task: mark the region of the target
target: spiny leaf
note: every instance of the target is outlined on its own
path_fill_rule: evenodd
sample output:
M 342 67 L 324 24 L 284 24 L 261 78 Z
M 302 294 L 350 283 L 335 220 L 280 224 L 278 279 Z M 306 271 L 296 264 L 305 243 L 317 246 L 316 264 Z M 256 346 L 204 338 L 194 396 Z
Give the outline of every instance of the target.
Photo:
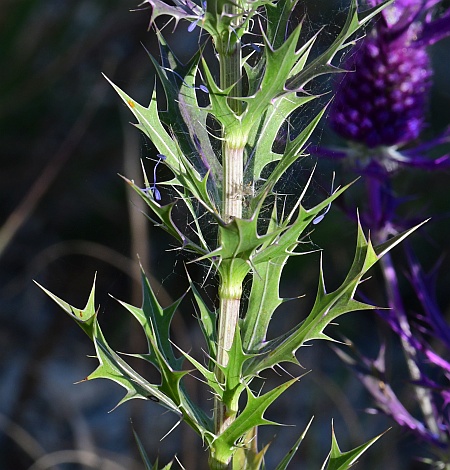
M 302 194 L 298 199 L 296 204 L 290 213 L 285 216 L 278 224 L 279 229 L 271 231 L 278 236 L 271 238 L 271 243 L 266 243 L 253 257 L 251 261 L 255 267 L 274 259 L 280 258 L 286 255 L 294 256 L 293 248 L 299 244 L 301 235 L 312 223 L 319 213 L 325 209 L 331 203 L 345 191 L 347 190 L 350 185 L 346 185 L 336 191 L 330 196 L 315 206 L 309 209 L 305 209 L 301 203 L 307 189 L 306 187 Z
M 208 385 L 214 392 L 221 401 L 223 397 L 224 390 L 221 384 L 219 384 L 215 373 L 210 370 L 204 366 L 194 358 L 185 352 L 178 348 L 184 356 L 201 374 L 205 378 Z
M 358 16 L 357 0 L 352 0 L 349 8 L 349 12 L 345 23 L 340 33 L 331 46 L 322 54 L 312 61 L 300 72 L 289 81 L 288 88 L 291 89 L 302 90 L 309 81 L 323 74 L 341 72 L 342 70 L 331 65 L 332 60 L 339 51 L 347 47 L 351 44 L 349 41 L 352 36 L 388 5 L 394 0 L 389 0 L 378 5 Z
M 295 163 L 301 155 L 303 149 L 327 109 L 325 108 L 320 111 L 317 114 L 296 138 L 292 141 L 288 138 L 285 151 L 282 157 L 260 189 L 260 194 L 264 194 L 265 191 L 271 191 L 282 176 L 285 174 L 289 167 Z M 257 196 L 253 202 L 253 204 L 257 203 L 260 196 Z
M 210 420 L 201 409 L 192 402 L 180 382 L 190 371 L 180 369 L 184 358 L 176 358 L 173 352 L 170 336 L 170 325 L 174 314 L 184 296 L 168 307 L 162 309 L 143 270 L 141 270 L 143 287 L 143 304 L 141 309 L 119 301 L 138 321 L 144 330 L 148 343 L 149 350 L 147 355 L 134 355 L 143 358 L 154 364 L 161 374 L 161 384 L 158 388 L 176 404 L 177 408 L 183 415 L 184 420 L 204 438 L 205 431 L 209 431 L 212 425 Z
M 106 79 L 119 95 L 137 119 L 139 124 L 135 125 L 146 134 L 152 141 L 156 147 L 159 153 L 166 156 L 166 162 L 170 167 L 176 169 L 175 174 L 180 171 L 184 170 L 182 162 L 180 160 L 177 147 L 171 136 L 165 129 L 162 124 L 158 115 L 156 92 L 154 88 L 149 105 L 147 108 L 139 104 L 117 86 L 105 76 Z
M 82 329 L 89 337 L 92 341 L 94 338 L 94 334 L 95 324 L 97 320 L 97 311 L 95 307 L 95 289 L 96 275 L 94 278 L 93 285 L 88 300 L 84 309 L 79 309 L 72 306 L 49 291 L 35 281 L 36 284 L 57 304 L 72 318 L 73 318 Z
M 202 49 L 183 67 L 165 41 L 161 33 L 157 33 L 160 47 L 162 66 L 149 54 L 164 88 L 168 110 L 159 113 L 164 124 L 172 129 L 177 137 L 182 152 L 186 155 L 193 155 L 197 159 L 193 163 L 203 176 L 209 171 L 213 182 L 213 190 L 217 191 L 216 185 L 220 183 L 222 170 L 219 162 L 213 150 L 207 129 L 208 108 L 201 107 L 197 99 L 195 80 L 198 73 L 198 63 L 202 54 Z
M 218 87 L 208 66 L 206 61 L 203 58 L 202 63 L 206 85 L 209 91 L 209 96 L 211 104 L 210 112 L 213 117 L 228 130 L 239 127 L 240 125 L 240 119 L 229 106 L 228 101 L 228 96 L 233 86 L 229 87 L 228 89 L 222 90 Z
M 216 262 L 217 268 L 222 278 L 237 283 L 242 281 L 251 268 L 251 261 L 252 257 L 260 246 L 274 240 L 283 229 L 277 227 L 269 233 L 258 235 L 258 216 L 264 199 L 260 198 L 260 203 L 255 209 L 251 217 L 247 219 L 234 218 L 230 222 L 226 224 L 219 218 L 217 219 L 219 223 L 219 236 L 221 243 L 217 249 L 197 259 L 197 261 L 204 259 L 218 260 Z
M 94 342 L 97 357 L 100 364 L 87 378 L 87 380 L 100 379 L 100 378 L 112 380 L 126 389 L 127 393 L 117 406 L 133 398 L 149 399 L 162 405 L 180 416 L 181 414 L 175 403 L 161 391 L 161 386 L 151 384 L 148 382 L 133 369 L 119 356 L 110 348 L 99 328 L 97 326 Z
M 189 276 L 188 277 L 191 290 L 194 295 L 194 298 L 199 310 L 198 320 L 207 344 L 208 350 L 208 354 L 212 359 L 216 359 L 217 350 L 216 339 L 217 335 L 216 328 L 216 323 L 217 317 L 216 313 L 210 310 L 203 299 Z
M 228 358 L 228 362 L 226 368 L 218 364 L 217 366 L 222 370 L 224 379 L 222 401 L 226 407 L 229 413 L 238 412 L 239 398 L 246 385 L 246 379 L 243 375 L 243 369 L 245 362 L 254 357 L 254 355 L 245 353 L 242 344 L 240 329 L 237 326 L 231 348 L 227 350 Z
M 279 283 L 281 279 L 281 275 L 287 259 L 288 255 L 283 256 L 264 263 L 259 263 L 257 269 L 252 278 L 252 285 L 246 314 L 242 322 L 243 339 L 246 350 L 253 351 L 258 349 L 265 339 L 269 323 L 273 314 L 282 301 L 279 295 Z
M 276 470 L 286 470 L 286 469 L 297 451 L 307 432 L 313 420 L 313 418 L 311 418 L 306 428 L 299 438 L 285 456 L 275 469 Z
M 113 87 L 135 116 L 139 123 L 135 126 L 149 137 L 158 150 L 159 153 L 165 156 L 164 164 L 170 169 L 175 176 L 173 180 L 164 183 L 167 185 L 174 186 L 182 186 L 187 190 L 209 211 L 215 213 L 216 211 L 214 202 L 210 196 L 207 186 L 208 174 L 202 176 L 188 159 L 182 152 L 174 136 L 167 132 L 161 122 L 158 112 L 156 94 L 154 90 L 148 107 L 145 107 L 136 102 L 106 77 L 105 77 Z
M 268 407 L 288 388 L 295 383 L 299 379 L 295 378 L 260 396 L 255 396 L 250 389 L 247 389 L 247 404 L 242 412 L 223 433 L 216 437 L 211 447 L 212 454 L 216 457 L 218 461 L 226 461 L 230 458 L 239 442 L 239 439 L 249 431 L 253 427 L 264 425 L 277 425 L 278 423 L 267 420 L 263 416 Z
M 117 406 L 131 399 L 137 398 L 146 399 L 150 399 L 157 402 L 179 415 L 181 414 L 176 404 L 162 392 L 160 386 L 152 384 L 147 381 L 135 371 L 116 353 L 111 349 L 105 339 L 98 323 L 95 307 L 95 283 L 94 283 L 85 309 L 78 309 L 69 304 L 48 291 L 41 287 L 53 300 L 69 314 L 86 333 L 90 337 L 94 344 L 99 365 L 86 379 L 87 380 L 102 378 L 111 380 L 122 386 L 127 392 L 125 396 Z
M 270 446 L 270 443 L 266 445 L 258 452 L 257 447 L 257 428 L 252 428 L 243 437 L 239 444 L 240 444 L 233 456 L 232 461 L 232 470 L 240 470 L 248 468 L 254 470 L 264 470 L 264 457 Z
M 268 164 L 283 159 L 283 153 L 277 153 L 272 150 L 273 144 L 281 128 L 288 120 L 291 113 L 303 105 L 315 99 L 317 96 L 298 96 L 294 93 L 288 96 L 283 96 L 273 99 L 265 112 L 261 116 L 259 122 L 253 126 L 249 136 L 249 147 L 251 151 L 247 158 L 245 179 L 251 181 L 259 181 L 263 170 Z
M 376 308 L 370 305 L 354 300 L 353 296 L 363 276 L 380 258 L 372 246 L 371 242 L 366 240 L 361 226 L 358 223 L 358 234 L 354 260 L 346 278 L 339 288 L 330 293 L 326 293 L 322 267 L 320 271 L 319 284 L 315 302 L 311 311 L 305 320 L 286 334 L 268 342 L 264 347 L 259 356 L 248 362 L 245 373 L 250 375 L 258 373 L 281 362 L 290 362 L 297 363 L 295 353 L 305 342 L 320 339 L 332 340 L 323 331 L 327 325 L 340 316 L 348 312 Z M 418 227 L 415 227 L 394 238 L 390 244 L 383 246 L 382 254 L 391 249 Z
M 283 44 L 283 45 L 274 51 L 263 34 L 265 45 L 264 51 L 266 62 L 266 68 L 258 92 L 251 96 L 242 99 L 248 104 L 243 115 L 242 122 L 243 132 L 248 134 L 260 115 L 264 113 L 273 99 L 278 96 L 284 94 L 285 90 L 285 84 L 290 74 L 291 70 L 298 58 L 295 50 L 301 30 L 301 25 L 299 25 Z
M 133 181 L 123 178 L 138 194 L 152 210 L 159 220 L 159 222 L 149 217 L 149 218 L 155 225 L 160 227 L 176 239 L 185 250 L 200 254 L 204 254 L 208 249 L 207 245 L 201 237 L 199 237 L 200 244 L 192 240 L 187 236 L 182 231 L 173 220 L 172 215 L 176 202 L 164 205 L 160 205 L 150 194 L 150 191 L 144 191 Z
M 155 353 L 161 375 L 161 382 L 160 389 L 169 397 L 177 404 L 178 408 L 183 415 L 184 421 L 200 435 L 204 439 L 210 443 L 213 437 L 212 430 L 213 424 L 211 418 L 206 415 L 205 412 L 192 401 L 181 383 L 181 379 L 191 372 L 186 370 L 174 370 L 166 360 L 161 351 L 160 351 L 152 338 L 152 347 Z
M 158 466 L 158 458 L 156 461 L 154 465 L 152 465 L 143 445 L 139 437 L 133 427 L 133 434 L 138 447 L 139 453 L 144 464 L 145 470 L 157 470 Z
M 187 353 L 181 351 L 184 356 L 202 375 L 206 380 L 209 386 L 220 399 L 230 413 L 237 412 L 238 402 L 240 396 L 246 385 L 246 380 L 242 373 L 244 363 L 255 355 L 245 353 L 242 344 L 240 331 L 237 327 L 232 346 L 227 352 L 228 356 L 228 362 L 226 367 L 220 365 L 211 358 L 211 362 L 216 366 L 221 369 L 223 376 L 221 383 L 219 383 L 215 373 L 208 369 Z
M 349 451 L 345 452 L 341 452 L 339 448 L 333 426 L 332 431 L 332 444 L 330 454 L 323 466 L 322 469 L 331 470 L 346 470 L 350 468 L 355 464 L 357 460 L 367 449 L 379 439 L 384 433 L 379 435 L 365 443 Z M 325 468 L 325 466 L 328 461 L 328 463 Z
M 283 269 L 289 255 L 285 253 L 281 256 L 275 257 L 265 262 L 259 263 L 257 269 L 252 278 L 252 284 L 246 313 L 242 321 L 241 326 L 244 347 L 246 351 L 257 350 L 265 339 L 268 327 L 273 314 L 282 301 L 279 295 L 279 288 Z M 275 202 L 267 232 L 273 231 L 278 226 L 277 215 L 277 206 Z
M 265 6 L 265 8 L 267 15 L 267 29 L 266 34 L 269 41 L 273 48 L 276 49 L 280 47 L 284 43 L 288 26 L 290 19 L 298 0 L 279 0 L 279 1 L 270 3 Z
M 201 7 L 191 0 L 174 0 L 172 6 L 162 0 L 143 0 L 142 5 L 146 3 L 150 4 L 152 9 L 151 17 L 149 27 L 150 28 L 158 17 L 163 16 L 169 16 L 175 20 L 174 30 L 182 18 L 189 21 L 195 21 L 203 15 L 203 10 Z
M 119 301 L 138 321 L 144 330 L 148 341 L 150 360 L 154 365 L 158 366 L 151 342 L 152 340 L 164 358 L 173 368 L 177 369 L 181 367 L 182 360 L 174 356 L 170 339 L 170 327 L 174 314 L 185 296 L 181 297 L 168 307 L 164 308 L 160 305 L 146 275 L 141 265 L 141 275 L 143 290 L 143 303 L 140 309 L 124 302 Z

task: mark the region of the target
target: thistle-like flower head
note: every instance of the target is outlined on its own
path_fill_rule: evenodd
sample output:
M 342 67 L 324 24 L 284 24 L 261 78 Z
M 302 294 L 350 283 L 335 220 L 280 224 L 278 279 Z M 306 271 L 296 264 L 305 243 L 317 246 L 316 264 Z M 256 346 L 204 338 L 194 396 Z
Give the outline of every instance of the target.
M 369 210 L 361 212 L 361 219 L 373 230 L 394 233 L 390 227 L 400 200 L 395 198 L 390 187 L 390 176 L 401 168 L 409 167 L 433 170 L 450 167 L 450 153 L 430 159 L 427 154 L 429 150 L 450 142 L 450 127 L 441 134 L 426 142 L 419 142 L 418 137 L 426 125 L 426 111 L 432 76 L 427 47 L 450 34 L 450 9 L 439 16 L 434 15 L 440 0 L 396 0 L 382 11 L 375 21 L 372 28 L 343 63 L 344 73 L 336 84 L 335 97 L 330 109 L 330 125 L 348 144 L 345 148 L 311 146 L 309 150 L 319 156 L 345 161 L 353 170 L 364 176 L 370 193 Z M 370 7 L 376 6 L 382 0 L 367 0 Z
M 345 138 L 369 148 L 398 146 L 415 140 L 423 129 L 425 124 L 427 98 L 431 83 L 432 72 L 426 47 L 450 33 L 450 16 L 449 11 L 433 21 L 430 10 L 439 2 L 435 0 L 397 0 L 383 11 L 373 28 L 357 47 L 355 52 L 344 62 L 343 67 L 347 70 L 336 91 L 336 97 L 331 110 L 331 125 L 336 132 Z M 372 7 L 378 4 L 380 0 L 368 0 Z

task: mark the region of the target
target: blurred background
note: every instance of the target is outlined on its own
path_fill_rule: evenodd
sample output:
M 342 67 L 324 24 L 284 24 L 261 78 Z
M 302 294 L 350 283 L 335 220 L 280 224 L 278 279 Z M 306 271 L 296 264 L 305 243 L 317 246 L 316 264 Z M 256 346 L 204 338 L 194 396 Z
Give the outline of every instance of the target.
M 129 192 L 119 174 L 140 181 L 140 159 L 154 156 L 153 148 L 129 123 L 132 118 L 101 74 L 105 74 L 143 105 L 149 101 L 154 82 L 152 65 L 143 46 L 158 57 L 155 33 L 147 31 L 150 11 L 132 11 L 138 4 L 132 0 L 1 0 L 0 14 L 0 470 L 44 469 L 142 469 L 131 429 L 135 428 L 153 461 L 158 456 L 165 465 L 176 453 L 186 470 L 206 468 L 206 456 L 195 434 L 182 424 L 163 440 L 177 420 L 152 402 L 130 402 L 110 412 L 125 393 L 113 382 L 96 381 L 79 384 L 96 366 L 92 344 L 80 329 L 33 283 L 33 279 L 72 304 L 83 308 L 97 272 L 96 298 L 105 335 L 117 351 L 144 352 L 145 340 L 136 324 L 111 296 L 139 306 L 141 301 L 139 258 L 164 306 L 185 292 L 184 259 L 161 231 L 146 222 L 141 203 Z M 297 427 L 264 428 L 261 441 L 272 443 L 267 462 L 270 469 L 288 449 L 313 415 L 317 416 L 296 461 L 306 469 L 320 468 L 329 448 L 332 417 L 342 450 L 355 446 L 392 425 L 385 417 L 368 415 L 363 410 L 371 404 L 365 392 L 325 343 L 300 351 L 300 363 L 312 373 L 304 377 L 267 416 Z M 448 250 L 449 174 L 414 172 L 396 182 L 400 190 L 415 195 L 407 210 L 435 218 L 414 242 L 427 267 Z M 336 208 L 317 229 L 312 241 L 325 250 L 325 270 L 331 289 L 349 266 L 354 244 L 355 229 Z M 361 464 L 360 468 L 400 470 L 420 468 L 410 457 L 421 452 L 415 441 L 393 428 Z M 450 95 L 448 89 L 450 42 L 443 41 L 432 48 L 436 79 L 430 106 L 430 137 L 450 123 Z M 281 294 L 290 296 L 314 292 L 317 279 L 318 256 L 289 262 Z M 324 40 L 330 40 L 344 16 L 343 2 L 308 1 L 308 27 L 312 30 L 323 23 L 332 25 Z M 175 342 L 188 351 L 201 341 L 189 298 L 183 302 L 172 332 Z M 375 355 L 379 339 L 373 333 L 373 320 L 352 315 L 342 321 L 339 333 L 364 344 Z M 198 34 L 187 34 L 183 23 L 171 37 L 171 44 L 182 60 L 189 58 L 198 45 Z M 276 326 L 285 330 L 297 323 L 308 306 L 297 301 L 282 307 Z M 437 294 L 444 311 L 448 311 L 450 272 L 443 264 Z M 319 161 L 317 185 L 328 191 L 333 164 Z M 212 401 L 195 380 L 187 383 L 193 395 L 209 409 Z M 319 134 L 324 145 L 336 139 L 323 123 Z M 191 264 L 189 273 L 200 282 L 206 273 Z M 209 280 L 204 289 L 207 295 L 214 297 L 214 280 Z M 292 174 L 294 188 L 300 189 L 302 178 Z M 353 178 L 342 174 L 340 184 Z M 275 385 L 280 378 L 269 376 Z

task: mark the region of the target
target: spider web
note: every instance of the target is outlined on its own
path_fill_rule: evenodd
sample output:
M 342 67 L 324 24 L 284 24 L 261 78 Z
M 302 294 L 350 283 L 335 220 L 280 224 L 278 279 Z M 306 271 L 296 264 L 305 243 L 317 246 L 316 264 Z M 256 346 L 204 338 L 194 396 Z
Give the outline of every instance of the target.
M 307 207 L 312 207 L 332 193 L 331 182 L 335 164 L 328 161 L 318 161 L 314 155 L 308 155 L 308 147 L 304 151 L 305 155 L 292 165 L 275 187 L 275 194 L 261 210 L 261 232 L 270 218 L 274 200 L 276 198 L 279 214 L 289 212 L 296 202 L 312 172 L 314 176 L 303 203 Z M 288 32 L 292 31 L 299 22 L 303 22 L 302 33 L 299 41 L 305 42 L 323 28 L 319 35 L 310 60 L 322 52 L 333 42 L 345 20 L 348 9 L 349 0 L 322 0 L 318 1 L 300 2 L 292 17 Z M 322 96 L 288 117 L 275 142 L 274 151 L 278 146 L 282 151 L 288 131 L 291 139 L 296 137 L 312 118 L 331 98 L 332 77 L 327 76 L 314 79 L 307 91 Z M 213 219 L 200 205 L 196 203 L 197 219 L 201 230 L 210 247 L 214 247 L 217 242 L 217 224 Z M 186 235 L 196 239 L 196 230 L 192 216 L 180 200 L 176 205 L 174 211 L 174 218 L 178 225 L 186 229 Z M 216 272 L 209 261 L 200 262 L 200 270 L 198 284 L 204 292 L 214 291 L 217 286 Z M 159 183 L 171 179 L 170 171 L 160 165 L 156 173 L 158 188 L 162 195 L 163 203 L 180 197 L 175 191 Z M 193 260 L 193 256 L 173 245 L 175 259 L 172 271 L 163 279 L 163 283 L 173 276 L 179 276 L 177 264 L 183 265 Z M 259 47 L 263 44 L 257 32 L 246 35 L 243 40 L 244 55 L 260 54 Z M 207 125 L 211 143 L 220 160 L 221 146 L 217 127 L 212 119 L 208 119 Z M 319 125 L 312 138 L 315 144 L 319 144 L 324 140 L 328 140 L 331 134 L 326 125 L 328 113 Z M 147 174 L 152 176 L 157 159 L 155 150 L 146 142 L 147 154 L 144 160 Z M 250 198 L 256 189 L 259 182 L 255 182 L 256 187 L 244 188 L 244 200 Z M 351 51 L 345 51 L 337 58 L 338 66 Z M 199 25 L 198 45 L 203 41 L 204 35 Z M 211 47 L 209 43 L 204 52 L 211 59 Z M 188 157 L 194 162 L 199 158 L 193 151 Z M 274 165 L 268 165 L 262 176 L 269 174 Z M 316 247 L 309 234 L 307 240 L 313 248 Z M 172 44 L 175 54 L 178 55 L 177 44 Z M 210 302 L 213 306 L 216 299 L 210 296 Z M 206 98 L 198 92 L 200 100 Z M 197 88 L 202 83 L 196 83 Z M 190 41 L 191 46 L 196 42 Z

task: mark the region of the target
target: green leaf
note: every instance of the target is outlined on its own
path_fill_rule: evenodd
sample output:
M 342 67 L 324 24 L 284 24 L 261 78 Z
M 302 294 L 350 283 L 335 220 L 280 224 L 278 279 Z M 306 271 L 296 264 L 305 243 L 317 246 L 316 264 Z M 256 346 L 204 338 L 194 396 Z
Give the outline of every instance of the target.
M 97 320 L 97 311 L 95 307 L 95 287 L 96 277 L 95 275 L 92 288 L 86 305 L 84 309 L 78 309 L 58 297 L 52 293 L 35 281 L 36 284 L 57 304 L 73 319 L 74 319 L 84 332 L 88 335 L 91 340 L 94 340 L 94 332 Z
M 313 418 L 311 418 L 311 419 L 307 425 L 306 429 L 304 431 L 295 443 L 275 469 L 276 470 L 286 470 L 286 469 L 297 451 L 300 445 L 305 437 L 308 430 L 313 420 Z
M 144 464 L 145 470 L 157 470 L 158 468 L 158 458 L 156 461 L 154 465 L 152 465 L 143 445 L 139 437 L 133 427 L 133 434 L 138 447 L 139 453 Z
M 247 158 L 245 180 L 248 181 L 260 181 L 263 169 L 270 163 L 283 159 L 283 154 L 274 152 L 272 149 L 274 141 L 278 134 L 281 128 L 288 120 L 291 113 L 303 105 L 315 99 L 317 96 L 297 96 L 294 92 L 291 95 L 274 98 L 269 105 L 265 113 L 261 115 L 260 120 L 257 124 L 253 126 L 249 136 L 249 147 L 251 150 Z
M 212 430 L 213 426 L 212 419 L 199 407 L 192 401 L 181 383 L 181 379 L 191 371 L 183 370 L 174 370 L 168 363 L 154 343 L 152 345 L 157 357 L 158 364 L 162 379 L 160 389 L 177 404 L 180 411 L 183 415 L 183 420 L 203 438 L 209 443 L 213 438 Z
M 264 199 L 261 198 L 259 206 L 254 211 L 251 217 L 247 219 L 234 218 L 230 222 L 226 224 L 219 218 L 219 237 L 221 244 L 217 249 L 195 260 L 211 259 L 215 260 L 216 265 L 223 282 L 228 283 L 227 288 L 234 286 L 240 285 L 245 277 L 252 268 L 252 258 L 255 254 L 258 248 L 264 244 L 274 240 L 283 229 L 281 228 L 275 228 L 272 232 L 261 235 L 258 234 L 258 217 Z
M 188 278 L 191 290 L 194 296 L 195 302 L 198 308 L 199 313 L 197 316 L 199 324 L 205 338 L 208 349 L 208 354 L 212 359 L 216 359 L 217 349 L 216 341 L 217 335 L 217 327 L 216 329 L 217 314 L 209 309 L 199 292 L 196 288 L 189 275 Z
M 177 146 L 171 135 L 166 130 L 163 126 L 158 115 L 157 101 L 155 88 L 153 91 L 149 106 L 145 107 L 139 104 L 117 86 L 105 76 L 106 79 L 111 85 L 134 115 L 138 121 L 137 127 L 149 137 L 157 149 L 159 153 L 166 156 L 165 164 L 176 170 L 174 174 L 180 173 L 184 168 L 183 164 L 180 158 Z
M 270 3 L 265 6 L 265 8 L 267 15 L 267 29 L 266 34 L 269 41 L 273 48 L 276 49 L 280 47 L 284 42 L 286 38 L 286 33 L 291 17 L 292 13 L 298 2 L 298 0 L 278 0 L 280 1 Z
M 248 135 L 255 123 L 259 121 L 259 117 L 266 112 L 272 100 L 278 96 L 285 94 L 285 84 L 290 74 L 292 68 L 295 64 L 298 58 L 296 51 L 296 46 L 301 30 L 300 24 L 278 49 L 272 49 L 271 45 L 267 42 L 267 38 L 263 36 L 265 46 L 264 49 L 266 64 L 264 75 L 261 81 L 258 92 L 251 96 L 242 98 L 247 104 L 247 106 L 243 114 L 241 124 L 243 133 Z
M 366 272 L 381 258 L 381 254 L 385 253 L 418 228 L 421 224 L 403 233 L 384 244 L 379 256 L 370 242 L 366 240 L 361 225 L 358 224 L 357 244 L 354 259 L 347 276 L 339 288 L 329 294 L 326 291 L 322 267 L 320 269 L 319 283 L 315 303 L 307 318 L 288 333 L 266 343 L 262 350 L 260 355 L 247 363 L 244 374 L 255 375 L 266 369 L 282 362 L 289 362 L 298 363 L 294 353 L 306 342 L 317 339 L 333 340 L 323 332 L 325 327 L 340 316 L 346 313 L 359 310 L 372 309 L 376 307 L 355 300 L 353 297 L 357 288 Z
M 243 367 L 245 362 L 255 355 L 245 353 L 242 344 L 240 329 L 237 326 L 231 348 L 227 351 L 228 357 L 228 362 L 226 367 L 218 365 L 218 367 L 222 370 L 224 378 L 222 401 L 225 405 L 229 413 L 237 413 L 238 409 L 238 404 L 239 398 L 246 385 L 245 378 L 243 375 Z
M 149 354 L 135 354 L 130 356 L 140 357 L 147 360 L 154 364 L 161 374 L 161 385 L 151 384 L 139 374 L 115 352 L 108 345 L 98 324 L 94 307 L 94 286 L 92 290 L 86 308 L 82 310 L 77 309 L 43 288 L 42 289 L 76 321 L 92 340 L 94 344 L 99 365 L 85 380 L 90 380 L 102 378 L 112 380 L 126 389 L 127 393 L 117 406 L 131 399 L 138 398 L 150 400 L 156 402 L 172 411 L 185 421 L 203 438 L 208 442 L 212 442 L 212 420 L 197 406 L 190 399 L 181 383 L 182 378 L 190 372 L 185 370 L 177 370 L 173 367 L 181 367 L 181 360 L 174 356 L 169 339 L 168 330 L 172 316 L 181 299 L 165 309 L 161 308 L 155 297 L 150 285 L 143 273 L 144 295 L 143 309 L 119 302 L 136 317 L 142 326 L 149 342 Z
M 220 124 L 229 130 L 240 127 L 240 119 L 228 105 L 228 96 L 234 85 L 222 91 L 217 85 L 206 61 L 203 58 L 202 62 L 202 66 L 204 73 L 205 82 L 209 91 L 209 95 L 211 106 L 210 113 Z
M 311 173 L 311 177 L 290 213 L 284 216 L 284 219 L 277 223 L 279 228 L 270 232 L 276 236 L 271 237 L 267 237 L 270 243 L 265 243 L 261 249 L 252 257 L 252 263 L 257 269 L 259 265 L 287 255 L 292 256 L 300 255 L 303 253 L 297 253 L 293 250 L 300 242 L 301 235 L 312 223 L 319 213 L 325 209 L 331 203 L 351 186 L 347 185 L 337 190 L 329 197 L 310 209 L 305 209 L 301 203 L 307 191 L 312 175 Z
M 157 149 L 159 153 L 166 157 L 163 164 L 167 166 L 175 176 L 173 180 L 166 182 L 158 183 L 173 186 L 182 186 L 188 191 L 210 212 L 217 213 L 214 202 L 208 191 L 208 173 L 202 176 L 180 149 L 175 137 L 166 130 L 161 122 L 158 112 L 156 94 L 154 89 L 149 106 L 147 108 L 136 102 L 106 77 L 105 77 L 129 108 L 138 120 L 136 127 L 149 137 Z M 143 198 L 146 195 L 141 192 Z
M 346 470 L 353 467 L 359 457 L 373 444 L 385 433 L 379 435 L 365 443 L 347 452 L 341 452 L 339 448 L 333 426 L 332 431 L 332 444 L 330 454 L 323 466 L 321 470 Z
M 221 400 L 222 400 L 224 393 L 223 385 L 219 383 L 215 374 L 215 373 L 204 366 L 194 358 L 185 352 L 178 348 L 184 356 L 202 375 L 205 378 L 208 385 Z
M 247 388 L 247 404 L 242 412 L 230 425 L 223 433 L 216 437 L 211 446 L 211 453 L 218 462 L 227 462 L 234 452 L 236 447 L 239 443 L 239 439 L 247 433 L 251 428 L 263 425 L 278 425 L 278 423 L 265 419 L 263 415 L 269 406 L 288 388 L 295 383 L 299 379 L 295 378 L 260 396 L 255 396 L 249 388 Z
M 124 302 L 119 301 L 138 321 L 143 329 L 147 339 L 149 350 L 149 359 L 154 365 L 158 366 L 158 361 L 153 348 L 153 344 L 170 366 L 175 369 L 179 369 L 183 360 L 174 356 L 172 346 L 170 339 L 170 327 L 174 314 L 179 306 L 184 297 L 183 296 L 177 300 L 170 306 L 165 308 L 161 307 L 141 265 L 141 276 L 143 288 L 143 303 L 140 309 Z
M 198 72 L 198 64 L 203 51 L 201 50 L 183 67 L 163 38 L 162 34 L 158 32 L 158 38 L 160 45 L 161 65 L 149 54 L 154 66 L 163 85 L 167 104 L 167 110 L 160 112 L 161 119 L 166 126 L 172 129 L 177 138 L 182 153 L 189 156 L 194 165 L 204 177 L 209 169 L 213 184 L 210 186 L 218 203 L 218 186 L 222 177 L 222 167 L 213 150 L 207 128 L 208 108 L 200 106 L 197 97 L 195 83 Z
M 161 374 L 161 381 L 160 390 L 176 404 L 178 409 L 183 415 L 184 420 L 197 432 L 203 437 L 212 428 L 212 422 L 201 409 L 192 402 L 180 381 L 190 372 L 181 369 L 183 358 L 176 358 L 173 352 L 170 336 L 170 325 L 174 314 L 184 296 L 165 309 L 159 304 L 147 278 L 142 269 L 143 297 L 143 303 L 142 308 L 138 308 L 121 301 L 119 301 L 138 321 L 142 327 L 147 338 L 149 350 L 147 355 L 133 355 L 143 358 L 155 365 Z
M 283 301 L 279 296 L 279 289 L 283 268 L 289 256 L 285 251 L 282 255 L 273 258 L 267 261 L 259 263 L 252 277 L 252 284 L 246 312 L 241 324 L 243 339 L 243 343 L 245 350 L 250 351 L 257 350 L 265 339 L 268 327 L 273 314 L 276 309 Z M 271 220 L 268 227 L 267 232 L 271 232 L 278 226 L 277 215 L 277 206 L 275 202 L 273 209 Z M 289 249 L 294 248 L 290 245 Z
M 350 40 L 355 33 L 365 25 L 388 5 L 394 0 L 389 0 L 384 2 L 371 9 L 366 11 L 362 14 L 358 16 L 357 0 L 352 0 L 349 8 L 349 12 L 345 23 L 340 33 L 331 46 L 322 54 L 312 61 L 301 71 L 296 75 L 290 79 L 287 85 L 288 89 L 302 90 L 308 82 L 321 75 L 331 73 L 342 72 L 342 70 L 332 65 L 331 63 L 336 54 L 341 50 L 352 44 Z
M 295 163 L 301 155 L 302 151 L 325 112 L 327 108 L 325 108 L 320 111 L 300 133 L 296 138 L 291 141 L 288 135 L 285 152 L 278 163 L 268 177 L 265 183 L 261 187 L 259 192 L 252 202 L 252 204 L 257 204 L 264 193 L 272 190 L 281 177 L 285 174 L 289 167 Z
M 242 344 L 240 331 L 237 327 L 232 346 L 227 352 L 228 356 L 228 361 L 227 366 L 218 365 L 211 357 L 211 362 L 221 369 L 223 375 L 223 379 L 220 384 L 215 373 L 208 369 L 191 356 L 180 350 L 184 356 L 202 375 L 206 380 L 209 386 L 220 399 L 227 409 L 229 414 L 235 414 L 238 410 L 238 403 L 240 396 L 247 384 L 246 378 L 242 374 L 244 363 L 255 355 L 245 353 Z M 249 381 L 254 378 L 250 376 Z
M 176 404 L 162 392 L 160 386 L 151 384 L 130 367 L 127 363 L 110 348 L 104 337 L 97 320 L 97 314 L 94 306 L 95 288 L 94 283 L 85 309 L 77 309 L 40 286 L 53 300 L 69 314 L 86 333 L 90 337 L 94 344 L 99 365 L 85 380 L 89 380 L 101 378 L 112 380 L 122 386 L 127 392 L 125 396 L 117 406 L 131 399 L 137 398 L 148 399 L 159 402 L 163 406 L 180 416 L 181 414 Z
M 239 470 L 246 469 L 257 470 L 264 469 L 264 457 L 270 445 L 270 443 L 263 447 L 261 451 L 258 452 L 257 447 L 257 428 L 253 428 L 246 433 L 246 434 L 239 443 L 239 446 L 233 456 L 232 461 L 232 470 Z
M 187 236 L 182 231 L 173 220 L 172 215 L 176 202 L 164 205 L 160 205 L 151 195 L 149 191 L 144 191 L 132 181 L 125 178 L 124 179 L 132 188 L 146 203 L 152 210 L 159 220 L 158 222 L 150 217 L 149 218 L 155 225 L 160 227 L 176 239 L 185 250 L 199 254 L 203 254 L 210 250 L 202 237 L 199 237 L 199 243 L 192 240 Z

